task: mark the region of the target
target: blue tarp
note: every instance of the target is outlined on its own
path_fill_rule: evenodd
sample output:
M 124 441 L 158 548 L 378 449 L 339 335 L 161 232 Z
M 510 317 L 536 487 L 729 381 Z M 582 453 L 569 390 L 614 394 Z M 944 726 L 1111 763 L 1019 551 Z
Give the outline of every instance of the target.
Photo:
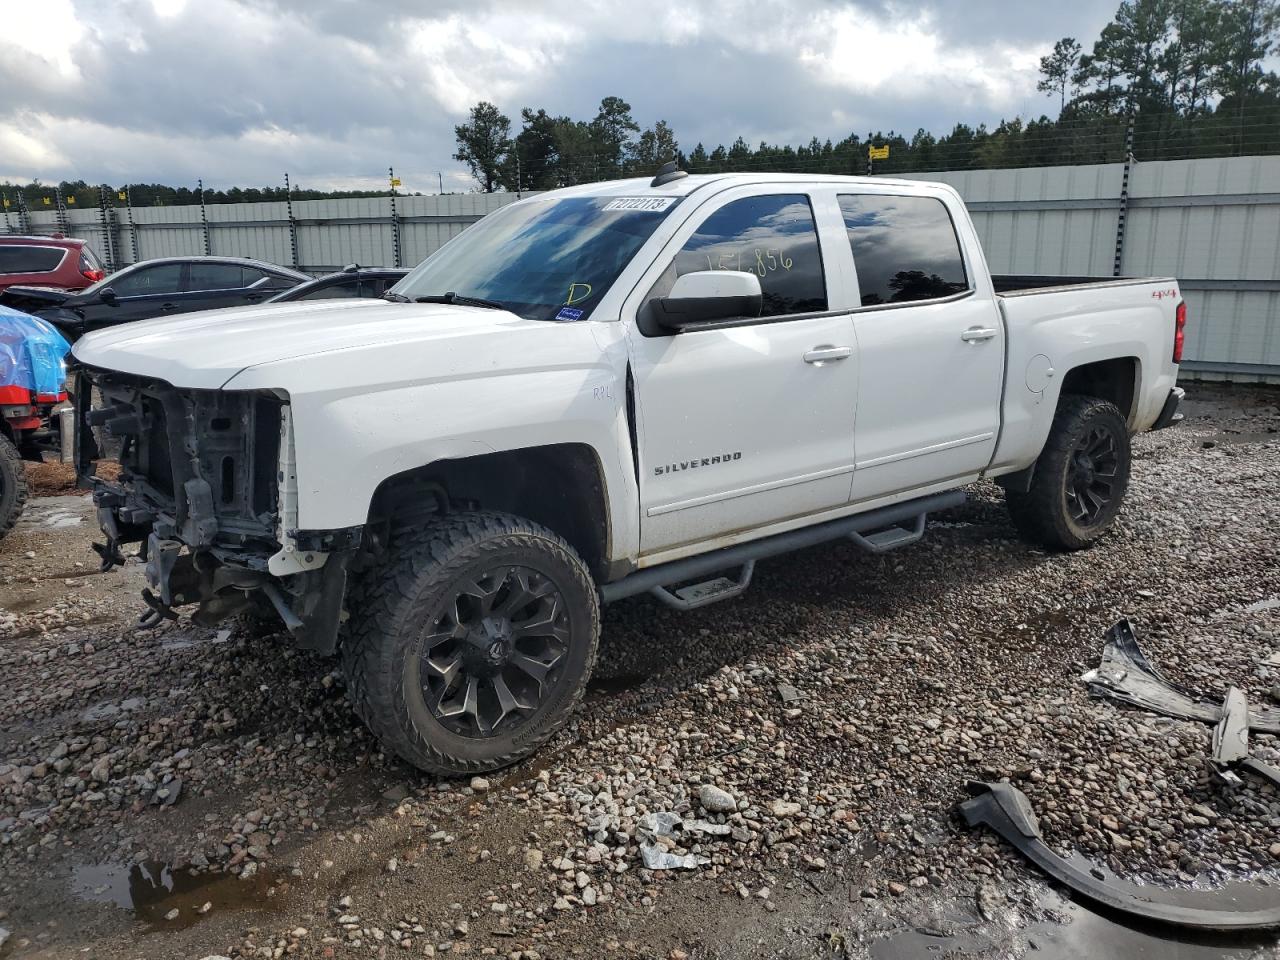
M 65 356 L 70 352 L 70 344 L 52 325 L 38 318 L 0 305 L 0 386 L 20 386 L 39 395 L 55 395 L 63 391 L 66 378 Z

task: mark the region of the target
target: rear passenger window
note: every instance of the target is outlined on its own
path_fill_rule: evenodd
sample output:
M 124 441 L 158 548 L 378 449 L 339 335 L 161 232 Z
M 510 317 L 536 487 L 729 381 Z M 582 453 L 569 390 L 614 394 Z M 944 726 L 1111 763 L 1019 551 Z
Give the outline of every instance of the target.
M 0 246 L 0 274 L 22 274 L 50 272 L 56 269 L 62 260 L 66 251 L 57 247 L 33 246 Z
M 863 306 L 931 300 L 962 292 L 969 288 L 956 231 L 945 205 L 937 198 L 873 195 L 842 195 L 839 202 L 854 259 Z
M 195 292 L 237 289 L 245 286 L 243 268 L 239 265 L 201 262 L 191 262 L 187 290 Z
M 702 270 L 731 270 L 755 273 L 759 279 L 763 296 L 762 317 L 827 310 L 823 269 L 812 211 L 807 196 L 797 194 L 753 197 L 731 202 L 708 217 L 675 258 L 676 276 Z

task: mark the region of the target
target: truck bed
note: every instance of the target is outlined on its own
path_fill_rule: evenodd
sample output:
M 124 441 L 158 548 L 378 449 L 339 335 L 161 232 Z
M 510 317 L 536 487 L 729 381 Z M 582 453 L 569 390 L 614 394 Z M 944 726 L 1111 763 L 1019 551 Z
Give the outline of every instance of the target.
M 1120 286 L 1146 283 L 1161 279 L 1152 277 L 1097 277 L 1075 276 L 1025 275 L 993 275 L 992 278 L 994 290 L 998 296 L 1011 297 L 1043 293 L 1057 292 L 1071 288 Z

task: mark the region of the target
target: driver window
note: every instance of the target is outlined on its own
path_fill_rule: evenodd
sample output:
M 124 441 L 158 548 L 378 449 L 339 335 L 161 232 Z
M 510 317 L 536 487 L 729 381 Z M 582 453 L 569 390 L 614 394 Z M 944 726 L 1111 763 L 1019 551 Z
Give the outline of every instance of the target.
M 755 273 L 761 283 L 764 317 L 823 311 L 828 308 L 823 269 L 814 218 L 808 198 L 803 194 L 757 196 L 733 201 L 708 216 L 674 259 L 675 276 L 701 270 L 735 270 Z
M 183 263 L 169 263 L 142 268 L 113 277 L 109 285 L 118 297 L 170 294 L 180 291 Z

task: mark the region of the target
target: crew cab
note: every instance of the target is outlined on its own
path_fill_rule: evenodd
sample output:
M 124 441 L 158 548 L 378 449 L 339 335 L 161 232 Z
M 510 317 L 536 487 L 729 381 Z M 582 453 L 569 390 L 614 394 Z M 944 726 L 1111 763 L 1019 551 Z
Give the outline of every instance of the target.
M 686 175 L 670 166 L 653 178 L 578 186 L 526 198 L 482 219 L 423 262 L 382 298 L 249 307 L 132 324 L 87 335 L 73 348 L 80 375 L 96 389 L 78 389 L 79 469 L 88 479 L 101 441 L 122 444 L 120 480 L 94 482 L 107 566 L 122 561 L 121 546 L 137 542 L 147 567 L 152 622 L 192 603 L 201 624 L 256 607 L 274 611 L 302 647 L 342 656 L 353 706 L 387 747 L 425 770 L 455 774 L 492 769 L 524 757 L 558 728 L 582 694 L 596 654 L 600 604 L 647 591 L 680 610 L 730 598 L 747 588 L 756 559 L 843 536 L 877 552 L 911 544 L 925 533 L 927 514 L 963 502 L 964 486 L 985 477 L 1002 482 L 1016 527 L 1032 541 L 1058 550 L 1090 547 L 1112 527 L 1129 479 L 1131 434 L 1175 422 L 1185 310 L 1176 279 L 992 278 L 961 198 L 945 184 L 831 176 Z

